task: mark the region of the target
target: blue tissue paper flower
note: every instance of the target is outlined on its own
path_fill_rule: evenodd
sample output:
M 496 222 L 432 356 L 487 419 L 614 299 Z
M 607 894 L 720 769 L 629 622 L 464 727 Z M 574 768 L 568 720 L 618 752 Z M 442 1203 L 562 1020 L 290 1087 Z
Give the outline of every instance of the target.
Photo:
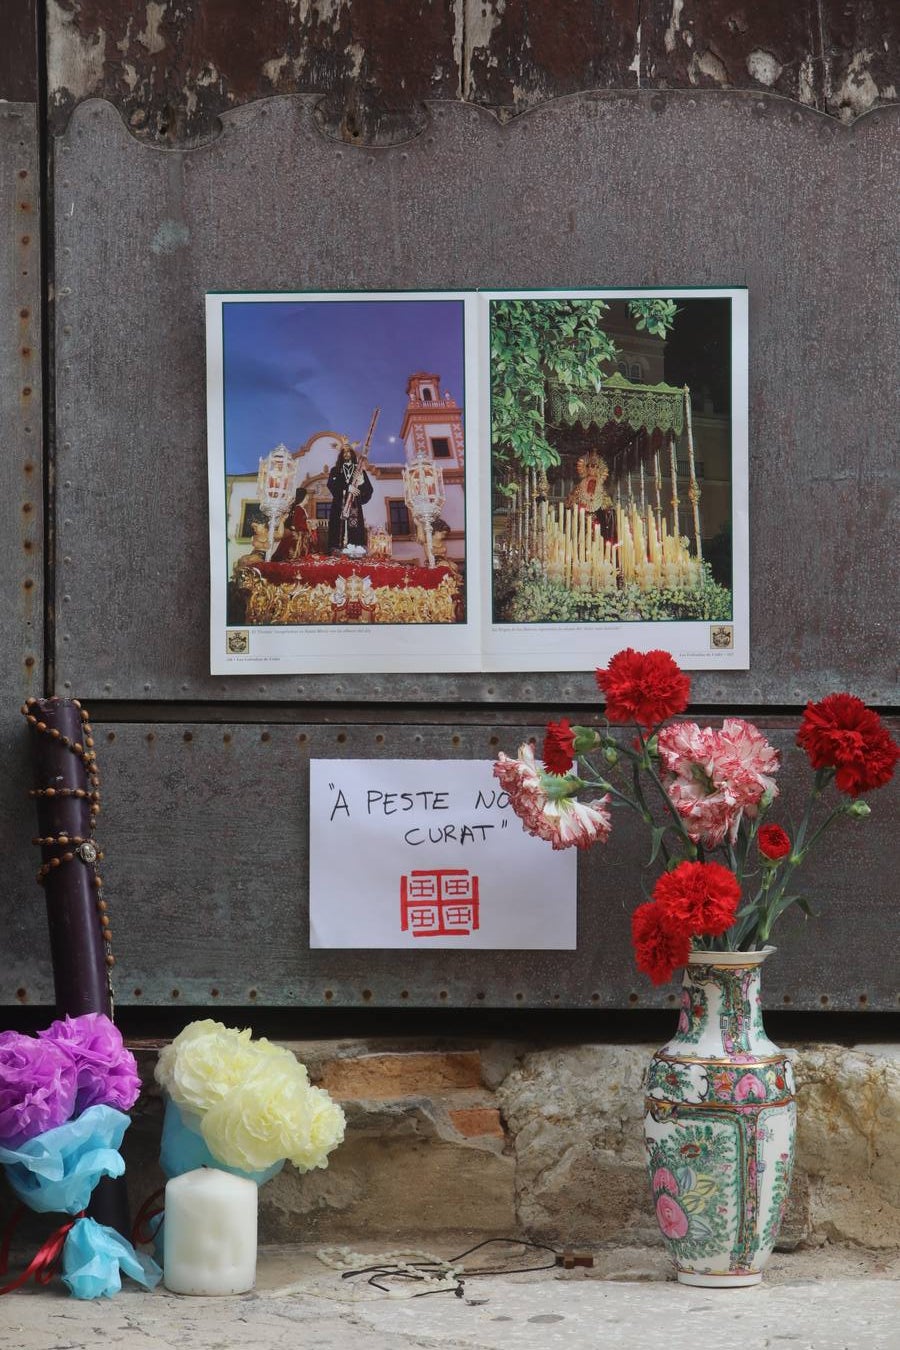
M 76 1118 L 39 1135 L 16 1148 L 0 1148 L 0 1163 L 5 1169 L 11 1187 L 19 1200 L 34 1211 L 75 1214 L 87 1207 L 92 1191 L 102 1176 L 118 1177 L 124 1173 L 125 1164 L 118 1150 L 131 1119 L 125 1114 L 106 1105 L 94 1105 Z
M 146 1289 L 153 1289 L 162 1277 L 162 1269 L 148 1256 L 136 1252 L 129 1242 L 112 1229 L 84 1217 L 74 1225 L 67 1237 L 62 1256 L 62 1279 L 74 1296 L 80 1299 L 114 1296 L 121 1288 L 121 1273 L 126 1274 Z

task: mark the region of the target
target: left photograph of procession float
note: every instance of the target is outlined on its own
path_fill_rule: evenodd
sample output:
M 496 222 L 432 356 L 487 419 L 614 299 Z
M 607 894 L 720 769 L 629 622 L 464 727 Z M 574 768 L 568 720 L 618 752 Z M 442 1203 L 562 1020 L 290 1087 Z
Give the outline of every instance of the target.
M 473 542 L 466 530 L 467 360 L 472 360 L 466 297 L 397 294 L 357 296 L 337 295 L 211 295 L 207 297 L 212 645 L 213 672 L 252 673 L 256 662 L 288 672 L 339 667 L 341 657 L 403 663 L 412 634 L 397 639 L 397 628 L 416 627 L 420 649 L 429 647 L 426 630 L 453 627 L 457 636 L 437 641 L 436 667 L 466 647 Z

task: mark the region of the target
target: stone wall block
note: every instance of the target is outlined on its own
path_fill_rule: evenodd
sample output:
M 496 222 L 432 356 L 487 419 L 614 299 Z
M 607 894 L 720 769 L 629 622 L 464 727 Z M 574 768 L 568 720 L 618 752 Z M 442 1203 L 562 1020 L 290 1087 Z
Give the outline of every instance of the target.
M 797 1056 L 798 1110 L 798 1168 L 809 1176 L 811 1229 L 814 1237 L 853 1242 L 869 1247 L 890 1248 L 900 1246 L 900 1055 L 895 1047 L 892 1053 L 872 1053 L 860 1047 L 815 1046 L 802 1048 Z
M 358 1103 L 346 1104 L 348 1127 L 344 1144 L 333 1154 L 327 1169 L 301 1175 L 289 1166 L 261 1191 L 260 1240 L 273 1242 L 358 1241 L 362 1234 L 396 1242 L 452 1232 L 473 1232 L 490 1236 L 516 1233 L 514 1159 L 498 1151 L 492 1138 L 483 1149 L 478 1140 L 462 1139 L 438 1110 L 423 1101 L 374 1105 Z
M 808 1175 L 798 1165 L 795 1169 L 778 1239 L 774 1249 L 781 1252 L 793 1251 L 810 1241 L 812 1234 L 812 1224 L 810 1210 L 810 1187 Z
M 391 1244 L 452 1232 L 491 1235 L 520 1233 L 568 1244 L 656 1245 L 659 1241 L 646 1183 L 642 1135 L 643 1075 L 654 1046 L 642 1045 L 556 1046 L 530 1049 L 499 1042 L 477 1046 L 423 1040 L 408 1047 L 379 1041 L 296 1043 L 292 1047 L 310 1069 L 312 1079 L 338 1090 L 347 1118 L 346 1140 L 323 1169 L 300 1176 L 290 1165 L 261 1192 L 260 1231 L 263 1242 L 354 1241 L 367 1234 Z M 779 1246 L 783 1251 L 831 1240 L 886 1250 L 900 1248 L 900 1049 L 896 1046 L 845 1047 L 815 1043 L 794 1051 L 798 1091 L 798 1153 L 794 1184 Z M 135 1045 L 145 1086 L 123 1145 L 133 1211 L 164 1181 L 158 1163 L 163 1101 L 153 1079 L 157 1045 Z M 38 1226 L 22 1230 L 22 1243 L 41 1239 Z M 12 1203 L 0 1184 L 0 1222 Z
M 624 1236 L 641 1241 L 658 1241 L 648 1197 L 641 1126 L 643 1107 L 642 1075 L 652 1050 L 642 1046 L 584 1046 L 527 1053 L 497 1092 L 516 1158 L 516 1195 L 518 1219 L 523 1229 L 533 1235 L 567 1242 L 615 1240 Z
M 482 1088 L 481 1058 L 477 1051 L 445 1051 L 386 1054 L 363 1054 L 354 1058 L 338 1058 L 324 1064 L 320 1077 L 320 1084 L 338 1099 L 363 1099 L 378 1100 Z
M 449 1110 L 448 1115 L 455 1130 L 462 1136 L 468 1138 L 483 1138 L 488 1137 L 505 1139 L 505 1134 L 499 1110 L 495 1107 L 485 1107 L 466 1107 Z

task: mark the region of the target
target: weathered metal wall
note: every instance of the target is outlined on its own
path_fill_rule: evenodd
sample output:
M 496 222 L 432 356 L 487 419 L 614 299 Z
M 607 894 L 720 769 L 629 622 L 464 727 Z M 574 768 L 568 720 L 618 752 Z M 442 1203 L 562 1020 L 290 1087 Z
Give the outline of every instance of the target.
M 581 96 L 547 105 L 504 127 L 490 114 L 458 103 L 429 105 L 427 129 L 401 148 L 343 147 L 318 133 L 311 102 L 287 96 L 225 113 L 220 137 L 188 151 L 139 145 L 109 102 L 81 103 L 57 143 L 56 201 L 59 686 L 90 698 L 385 701 L 556 700 L 565 686 L 580 700 L 594 699 L 593 674 L 471 677 L 209 677 L 203 295 L 207 290 L 388 289 L 420 284 L 430 287 L 745 284 L 751 303 L 752 670 L 698 675 L 695 695 L 707 703 L 793 704 L 847 684 L 882 704 L 897 701 L 896 662 L 888 657 L 897 582 L 896 554 L 872 547 L 896 528 L 892 467 L 897 407 L 890 394 L 896 339 L 896 272 L 888 243 L 900 157 L 895 115 L 886 109 L 846 128 L 777 99 L 649 94 Z
M 729 0 L 456 0 L 274 0 L 259 6 L 240 0 L 197 0 L 185 5 L 156 0 L 137 5 L 120 0 L 48 0 L 48 28 L 53 126 L 60 131 L 76 103 L 93 95 L 113 100 L 137 136 L 174 141 L 211 134 L 221 112 L 269 95 L 301 92 L 319 96 L 322 125 L 345 141 L 406 139 L 420 118 L 422 101 L 460 98 L 511 116 L 551 98 L 588 89 L 743 89 L 777 94 L 844 120 L 896 100 L 900 12 L 893 3 L 800 0 L 792 5 L 762 0 L 736 8 Z
M 310 757 L 491 759 L 502 745 L 512 748 L 525 727 L 508 715 L 501 721 L 454 727 L 424 721 L 239 724 L 133 724 L 97 729 L 106 804 L 97 833 L 109 845 L 103 880 L 111 905 L 119 1000 L 126 1004 L 253 1006 L 592 1007 L 645 1008 L 673 1002 L 672 989 L 655 990 L 634 968 L 629 935 L 631 912 L 642 901 L 640 871 L 647 839 L 618 816 L 614 841 L 581 859 L 577 952 L 311 951 L 308 946 L 308 794 Z M 882 811 L 866 824 L 833 834 L 808 871 L 808 890 L 819 917 L 806 929 L 801 915 L 783 925 L 783 955 L 767 975 L 767 996 L 777 1007 L 895 1007 L 897 970 L 884 960 L 887 935 L 896 929 L 893 888 L 884 865 L 894 835 L 889 812 Z M 27 970 L 30 1001 L 52 997 L 48 958 L 17 948 L 14 969 Z M 788 752 L 793 736 L 783 723 L 770 725 L 773 743 Z M 797 811 L 796 780 L 789 775 L 785 809 Z M 0 976 L 0 1001 L 16 994 Z
M 844 686 L 886 708 L 897 701 L 895 425 L 897 129 L 895 99 L 897 16 L 892 6 L 764 5 L 733 15 L 721 4 L 613 4 L 362 3 L 127 5 L 121 0 L 49 0 L 47 26 L 51 224 L 47 281 L 53 296 L 49 591 L 41 611 L 41 530 L 40 489 L 25 497 L 25 433 L 24 377 L 4 380 L 0 410 L 7 491 L 3 598 L 11 617 L 4 737 L 11 754 L 4 842 L 9 860 L 0 1002 L 52 999 L 40 890 L 34 886 L 21 721 L 14 707 L 41 680 L 40 613 L 47 613 L 51 688 L 87 699 L 98 731 L 106 808 L 100 822 L 122 1003 L 151 1004 L 579 1006 L 646 1007 L 669 999 L 634 977 L 626 938 L 644 842 L 629 836 L 582 862 L 578 953 L 312 953 L 306 948 L 306 764 L 310 755 L 478 757 L 516 747 L 522 723 L 596 699 L 591 675 L 216 678 L 208 676 L 203 292 L 217 288 L 747 284 L 751 302 L 752 670 L 695 677 L 700 703 L 765 713 Z M 896 971 L 883 955 L 896 927 L 891 849 L 900 792 L 881 792 L 874 820 L 830 843 L 809 879 L 821 913 L 813 939 L 791 929 L 768 996 L 797 1008 L 897 1007 Z M 25 277 L 3 274 L 4 374 L 38 338 L 12 345 L 15 304 L 37 325 L 41 298 L 31 269 L 32 300 L 18 300 Z M 276 803 L 292 824 L 276 869 L 266 863 L 264 815 Z M 0 207 L 3 240 L 24 248 L 15 192 Z M 25 144 L 36 163 L 39 121 L 33 84 Z
M 4 580 L 0 593 L 0 624 L 6 649 L 2 681 L 4 697 L 19 699 L 41 689 L 43 645 L 43 501 L 40 242 L 40 175 L 35 108 L 27 102 L 0 103 L 0 222 L 3 264 L 0 270 L 0 494 L 0 568 Z
M 9 885 L 3 902 L 0 950 L 4 972 L 27 979 L 46 948 L 42 900 L 31 875 L 30 838 L 33 829 L 31 805 L 23 793 L 30 774 L 19 706 L 25 697 L 42 693 L 44 670 L 44 537 L 42 399 L 41 171 L 36 34 L 31 6 L 17 4 L 14 23 L 11 4 L 0 2 L 0 32 L 9 37 L 0 47 L 0 488 L 0 628 L 5 656 L 0 667 L 0 756 L 5 767 L 0 780 L 0 849 L 9 866 Z M 1 996 L 11 1003 L 19 984 L 7 978 L 12 987 Z

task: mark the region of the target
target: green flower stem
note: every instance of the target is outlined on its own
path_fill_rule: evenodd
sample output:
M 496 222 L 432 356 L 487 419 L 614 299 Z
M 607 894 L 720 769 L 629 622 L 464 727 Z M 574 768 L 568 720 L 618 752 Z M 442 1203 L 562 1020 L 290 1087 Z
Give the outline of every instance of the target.
M 768 896 L 776 876 L 777 868 L 767 868 L 753 905 L 758 911 L 756 930 L 757 941 L 764 941 L 768 938 L 772 923 L 775 919 L 771 916 Z M 774 901 L 777 901 L 783 895 L 786 881 L 792 869 L 788 862 L 779 885 L 776 887 Z
M 837 806 L 816 830 L 800 851 L 795 848 L 793 852 L 797 857 L 797 866 L 803 860 L 818 840 L 838 817 L 847 814 L 847 806 L 844 802 Z
M 639 805 L 607 780 L 599 777 L 592 780 L 582 779 L 582 786 L 610 793 L 614 797 L 645 818 L 645 813 Z M 583 760 L 589 771 L 594 772 L 593 766 Z
M 702 856 L 699 846 L 695 844 L 688 833 L 681 816 L 669 797 L 658 775 L 647 757 L 643 765 L 655 786 L 682 839 L 689 856 Z
M 631 747 L 624 744 L 619 744 L 612 736 L 606 736 L 602 742 L 603 749 L 610 748 L 616 751 L 617 755 L 622 756 L 639 763 L 643 762 L 643 755 L 638 753 Z
M 763 819 L 764 810 L 747 823 L 747 816 L 742 819 L 738 834 L 738 838 L 740 846 L 739 853 L 737 860 L 738 865 L 735 869 L 737 875 L 741 878 L 745 876 L 750 847 L 756 836 Z
M 614 746 L 619 754 L 631 760 L 634 792 L 634 797 L 647 823 L 652 823 L 652 816 L 641 785 L 640 770 L 644 768 L 653 783 L 679 835 L 688 858 L 695 858 L 698 853 L 697 847 L 691 839 L 677 810 L 671 801 L 660 779 L 653 766 L 647 748 L 648 742 L 659 728 L 653 728 L 649 738 L 645 738 L 639 724 L 635 724 L 641 748 L 640 753 L 625 745 L 619 745 L 610 737 L 605 738 L 604 743 Z M 668 854 L 666 850 L 666 860 L 668 863 Z
M 620 802 L 639 814 L 644 822 L 652 827 L 654 823 L 640 787 L 639 770 L 639 762 L 633 766 L 634 782 L 637 800 L 618 789 L 606 779 L 598 777 L 592 781 L 585 782 L 585 786 L 595 788 L 609 793 Z M 659 849 L 667 868 L 670 861 L 671 855 L 665 841 L 661 839 Z M 582 756 L 581 761 L 591 772 L 596 773 L 593 765 Z
M 843 814 L 843 804 L 832 812 L 806 844 L 806 834 L 810 827 L 815 809 L 825 787 L 834 775 L 834 770 L 821 769 L 816 772 L 814 785 L 807 802 L 803 817 L 796 833 L 791 854 L 787 858 L 776 887 L 770 899 L 762 904 L 756 939 L 764 943 L 768 938 L 773 924 L 780 913 L 779 906 L 793 873 L 803 862 L 809 849 L 839 814 Z M 777 869 L 769 869 L 773 875 Z
M 811 823 L 815 806 L 830 778 L 834 775 L 834 770 L 821 769 L 816 772 L 814 785 L 807 802 L 803 818 L 795 836 L 792 855 L 799 857 L 803 852 L 803 848 L 806 832 Z

